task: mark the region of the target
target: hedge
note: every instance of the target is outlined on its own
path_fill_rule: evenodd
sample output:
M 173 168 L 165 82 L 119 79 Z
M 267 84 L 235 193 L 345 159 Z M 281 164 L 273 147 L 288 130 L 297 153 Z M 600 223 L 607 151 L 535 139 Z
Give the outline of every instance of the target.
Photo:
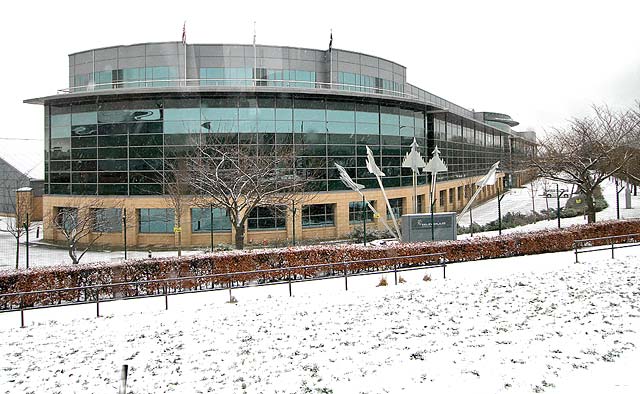
M 446 260 L 453 262 L 497 258 L 571 250 L 574 240 L 635 233 L 640 233 L 640 220 L 621 220 L 574 226 L 560 230 L 545 230 L 527 233 L 520 233 L 489 238 L 479 237 L 464 240 L 399 244 L 376 246 L 349 245 L 339 246 L 311 246 L 252 251 L 237 251 L 168 258 L 160 258 L 110 263 L 101 263 L 33 268 L 29 270 L 7 271 L 0 273 L 0 294 L 129 282 L 220 274 L 230 274 L 223 277 L 196 279 L 172 282 L 168 284 L 154 283 L 139 285 L 122 285 L 96 290 L 59 292 L 55 294 L 39 294 L 26 297 L 0 296 L 0 310 L 22 306 L 45 305 L 70 301 L 91 301 L 97 297 L 104 298 L 157 294 L 165 291 L 176 292 L 228 285 L 230 281 L 242 283 L 286 280 L 290 274 L 280 271 L 257 274 L 237 274 L 241 272 L 287 267 L 295 268 L 307 265 L 393 257 L 392 259 L 373 263 L 358 263 L 351 266 L 350 271 L 388 269 L 398 265 L 411 265 L 405 256 L 443 252 Z M 331 268 L 294 269 L 289 273 L 295 277 L 308 277 L 331 274 Z

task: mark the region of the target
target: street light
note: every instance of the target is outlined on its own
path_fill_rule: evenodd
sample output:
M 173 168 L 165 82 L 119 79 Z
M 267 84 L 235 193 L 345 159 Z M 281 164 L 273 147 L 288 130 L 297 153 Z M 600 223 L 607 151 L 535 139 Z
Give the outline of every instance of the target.
M 446 165 L 439 156 L 440 152 L 436 145 L 432 153 L 432 157 L 423 168 L 423 172 L 427 172 L 431 174 L 430 197 L 430 205 L 431 227 L 431 235 L 432 241 L 435 240 L 434 233 L 434 207 L 436 199 L 435 198 L 435 188 L 437 177 L 437 172 L 447 172 L 448 170 Z

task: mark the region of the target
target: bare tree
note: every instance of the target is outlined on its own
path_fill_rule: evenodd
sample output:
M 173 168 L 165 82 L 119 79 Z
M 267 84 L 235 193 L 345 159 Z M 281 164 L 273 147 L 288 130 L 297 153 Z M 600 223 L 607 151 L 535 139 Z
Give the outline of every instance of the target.
M 100 199 L 92 198 L 76 198 L 68 202 L 68 206 L 64 207 L 56 207 L 54 213 L 45 218 L 53 228 L 61 233 L 64 237 L 66 241 L 69 256 L 74 264 L 78 264 L 87 251 L 101 238 L 104 233 L 112 231 L 114 224 L 100 212 L 104 209 L 104 205 Z M 114 219 L 120 220 L 119 216 Z
M 540 178 L 536 177 L 529 184 L 527 189 L 531 197 L 532 205 L 532 212 L 534 216 L 534 221 L 536 221 L 536 217 L 535 197 L 536 197 L 539 190 L 542 182 Z
M 181 256 L 182 248 L 182 230 L 181 226 L 184 210 L 190 206 L 193 199 L 189 182 L 189 176 L 188 163 L 187 159 L 179 158 L 173 161 L 169 161 L 165 163 L 165 169 L 163 177 L 164 181 L 164 197 L 174 209 L 175 230 L 177 237 L 178 256 Z
M 31 220 L 31 200 L 25 195 L 19 192 L 20 189 L 15 189 L 11 188 L 12 180 L 8 180 L 0 187 L 13 192 L 5 197 L 12 212 L 7 212 L 11 216 L 0 219 L 0 232 L 10 233 L 16 239 L 16 253 L 15 268 L 19 269 L 20 243 L 20 238 L 35 225 Z
M 588 222 L 593 223 L 596 219 L 596 212 L 594 200 L 594 190 L 610 176 L 622 173 L 626 165 L 635 155 L 628 145 L 629 139 L 637 132 L 638 120 L 631 111 L 614 111 L 607 107 L 593 106 L 594 115 L 571 120 L 567 128 L 551 130 L 540 144 L 539 155 L 532 159 L 532 163 L 538 170 L 541 175 L 552 180 L 574 185 L 584 194 L 587 207 Z
M 258 206 L 284 206 L 310 198 L 308 194 L 303 193 L 308 177 L 298 176 L 295 167 L 295 155 L 289 147 L 243 145 L 213 138 L 202 138 L 195 142 L 193 154 L 187 158 L 188 178 L 189 186 L 201 206 L 213 206 L 227 210 L 231 224 L 235 231 L 235 245 L 237 249 L 244 249 L 245 225 L 250 212 Z

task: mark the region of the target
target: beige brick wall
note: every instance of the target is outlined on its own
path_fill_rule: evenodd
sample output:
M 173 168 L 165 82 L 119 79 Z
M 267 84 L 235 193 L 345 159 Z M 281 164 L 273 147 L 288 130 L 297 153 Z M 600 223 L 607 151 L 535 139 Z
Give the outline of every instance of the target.
M 121 207 L 126 209 L 127 217 L 127 246 L 139 248 L 172 247 L 177 246 L 177 235 L 172 233 L 164 234 L 139 233 L 138 228 L 138 208 L 172 208 L 169 200 L 161 197 L 151 196 L 111 197 L 81 196 L 56 196 L 48 195 L 43 198 L 44 236 L 47 240 L 64 241 L 64 237 L 51 226 L 51 219 L 55 216 L 57 207 L 77 207 L 88 202 L 99 201 L 100 207 Z M 302 204 L 296 204 L 297 212 L 295 218 L 296 240 L 322 240 L 346 238 L 355 225 L 349 225 L 349 202 L 361 201 L 360 195 L 352 191 L 341 191 L 319 193 L 307 198 L 304 204 L 335 204 L 334 213 L 335 226 L 306 228 L 302 228 Z M 469 189 L 465 197 L 464 189 L 477 181 L 480 177 L 473 177 L 457 180 L 443 181 L 436 184 L 436 199 L 442 189 L 446 191 L 444 205 L 437 201 L 435 205 L 435 212 L 461 211 L 472 194 Z M 292 210 L 288 208 L 286 230 L 268 231 L 258 231 L 252 230 L 246 232 L 245 243 L 249 245 L 255 245 L 290 242 L 293 236 L 293 217 Z M 210 232 L 192 233 L 191 226 L 190 207 L 185 207 L 182 214 L 181 227 L 182 246 L 194 246 L 205 247 L 210 245 Z M 364 189 L 364 194 L 367 199 L 375 202 L 375 207 L 382 217 L 366 225 L 383 230 L 382 218 L 386 218 L 387 208 L 380 189 L 370 190 Z M 413 213 L 413 191 L 411 187 L 386 189 L 388 199 L 404 198 L 403 213 Z M 123 247 L 123 233 L 104 233 L 96 243 L 103 245 Z M 478 202 L 495 196 L 498 190 L 502 190 L 502 174 L 498 174 L 496 185 L 488 187 L 479 194 Z M 214 232 L 214 243 L 234 244 L 234 232 Z M 417 195 L 424 195 L 425 212 L 429 212 L 429 184 L 417 187 Z M 449 192 L 453 193 L 453 202 L 449 200 Z M 393 228 L 392 222 L 388 225 Z

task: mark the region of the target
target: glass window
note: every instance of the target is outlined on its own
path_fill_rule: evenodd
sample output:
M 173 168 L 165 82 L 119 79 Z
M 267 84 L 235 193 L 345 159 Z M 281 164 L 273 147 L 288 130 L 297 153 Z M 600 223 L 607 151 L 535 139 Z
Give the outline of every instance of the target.
M 170 208 L 143 208 L 138 209 L 139 219 L 139 229 L 140 233 L 173 233 L 173 231 L 175 220 L 174 209 Z
M 255 208 L 249 213 L 247 221 L 249 230 L 269 230 L 284 229 L 286 224 L 286 207 L 270 206 L 260 206 Z
M 155 121 L 162 120 L 163 111 L 159 109 L 125 109 L 121 110 L 98 111 L 97 118 L 99 123 L 115 123 L 132 122 Z
M 200 132 L 202 126 L 206 128 L 205 123 L 210 127 L 211 122 L 206 122 L 202 124 L 197 120 L 193 121 L 185 120 L 180 121 L 165 121 L 163 127 L 164 133 L 169 134 L 179 134 L 183 133 L 185 134 L 192 133 L 196 133 Z
M 417 212 L 414 213 L 422 213 L 426 212 L 425 207 L 425 196 L 427 195 L 421 194 L 419 195 L 417 195 Z
M 231 231 L 231 224 L 227 209 L 214 207 L 212 212 L 212 208 L 191 208 L 191 214 L 192 232 L 210 232 L 212 228 L 212 222 L 211 220 L 213 212 L 213 231 Z
M 302 209 L 302 227 L 326 227 L 335 225 L 334 216 L 334 204 L 315 204 L 313 205 L 304 205 Z
M 55 207 L 56 213 L 55 222 L 57 229 L 63 229 L 68 232 L 74 229 L 78 226 L 78 208 L 72 207 Z
M 51 126 L 51 138 L 57 138 L 70 137 L 71 135 L 71 127 L 69 126 Z
M 363 206 L 363 201 L 349 202 L 349 220 L 350 224 L 354 224 L 361 223 L 363 219 L 363 215 L 366 215 L 366 222 L 373 222 L 373 213 L 366 203 Z M 375 201 L 369 201 L 369 202 L 375 209 Z
M 200 121 L 200 108 L 165 108 L 164 113 L 164 120 L 172 121 L 193 120 Z
M 109 233 L 114 232 L 122 232 L 122 214 L 120 208 L 100 208 L 98 209 L 93 209 L 94 220 L 93 227 L 93 232 L 105 232 Z
M 403 206 L 404 198 L 397 198 L 393 199 L 389 199 L 389 204 L 396 219 L 400 219 L 403 213 Z M 388 211 L 387 214 L 387 219 L 391 221 L 391 215 Z
M 76 125 L 97 124 L 97 112 L 93 111 L 94 112 L 89 112 L 75 113 L 71 115 L 71 124 Z M 59 114 L 55 116 L 60 116 Z

